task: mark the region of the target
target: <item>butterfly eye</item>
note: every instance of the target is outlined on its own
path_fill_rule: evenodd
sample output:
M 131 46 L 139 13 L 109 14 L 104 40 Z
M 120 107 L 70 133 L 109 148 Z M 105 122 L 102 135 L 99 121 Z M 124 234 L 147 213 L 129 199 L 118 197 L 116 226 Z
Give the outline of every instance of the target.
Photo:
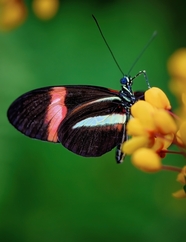
M 125 76 L 120 80 L 120 83 L 123 85 L 125 85 L 129 83 L 129 77 Z

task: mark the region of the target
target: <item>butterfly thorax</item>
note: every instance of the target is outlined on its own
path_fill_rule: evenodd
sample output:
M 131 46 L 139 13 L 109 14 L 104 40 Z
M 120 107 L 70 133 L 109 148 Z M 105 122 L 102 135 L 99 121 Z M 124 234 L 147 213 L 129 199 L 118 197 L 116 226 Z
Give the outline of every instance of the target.
M 122 90 L 120 92 L 120 96 L 123 102 L 123 107 L 124 105 L 125 109 L 129 109 L 136 101 L 136 99 L 134 95 L 134 91 L 133 93 L 132 88 L 133 81 L 132 83 L 132 78 L 128 76 L 124 76 L 120 81 L 120 82 L 122 85 Z

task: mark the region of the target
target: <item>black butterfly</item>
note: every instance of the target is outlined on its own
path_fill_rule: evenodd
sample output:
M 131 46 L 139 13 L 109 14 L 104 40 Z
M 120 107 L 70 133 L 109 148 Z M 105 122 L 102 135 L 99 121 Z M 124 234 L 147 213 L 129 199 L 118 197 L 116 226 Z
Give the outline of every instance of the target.
M 12 103 L 7 112 L 8 118 L 11 124 L 18 130 L 29 137 L 52 142 L 60 143 L 69 150 L 79 155 L 87 157 L 95 157 L 100 156 L 111 150 L 117 146 L 116 155 L 116 162 L 121 163 L 124 156 L 121 150 L 121 144 L 128 139 L 126 125 L 130 117 L 130 109 L 133 104 L 140 99 L 144 99 L 144 92 L 132 92 L 132 86 L 133 80 L 138 76 L 142 74 L 146 77 L 146 71 L 141 71 L 134 77 L 124 76 L 120 82 L 122 86 L 120 91 L 113 90 L 106 88 L 97 86 L 75 85 L 46 87 L 34 90 L 22 95 Z

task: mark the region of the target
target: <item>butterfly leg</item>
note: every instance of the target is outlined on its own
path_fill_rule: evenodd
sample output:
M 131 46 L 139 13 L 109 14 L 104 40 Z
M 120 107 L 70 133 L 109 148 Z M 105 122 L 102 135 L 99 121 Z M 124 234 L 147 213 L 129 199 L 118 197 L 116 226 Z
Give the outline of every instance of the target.
M 128 140 L 128 136 L 126 127 L 128 122 L 130 118 L 130 109 L 128 109 L 126 113 L 126 121 L 124 125 L 124 127 L 122 139 L 121 143 L 118 146 L 117 144 L 116 151 L 116 161 L 118 164 L 122 163 L 125 157 L 125 155 L 122 151 L 122 147 L 123 143 L 127 141 Z
M 143 71 L 139 71 L 132 79 L 133 80 L 138 77 L 138 76 L 143 75 L 147 84 L 149 90 L 150 88 L 150 84 L 148 80 L 147 74 L 145 70 L 141 70 Z
M 117 144 L 116 151 L 116 161 L 118 164 L 122 163 L 125 157 L 125 155 L 122 151 L 122 146 L 124 142 L 128 140 L 128 136 L 126 130 L 126 126 L 123 128 L 125 128 L 123 136 L 122 143 L 121 142 L 118 146 Z

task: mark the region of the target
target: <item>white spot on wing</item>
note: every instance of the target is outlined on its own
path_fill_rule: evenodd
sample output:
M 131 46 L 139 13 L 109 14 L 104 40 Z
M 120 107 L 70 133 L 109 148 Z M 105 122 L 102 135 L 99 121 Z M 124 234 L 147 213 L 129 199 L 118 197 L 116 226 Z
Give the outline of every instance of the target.
M 71 128 L 76 129 L 74 128 L 89 127 L 102 126 L 118 124 L 124 124 L 126 120 L 126 115 L 124 114 L 113 114 L 111 115 L 107 115 L 91 117 L 85 119 L 80 121 L 80 122 L 77 123 Z

